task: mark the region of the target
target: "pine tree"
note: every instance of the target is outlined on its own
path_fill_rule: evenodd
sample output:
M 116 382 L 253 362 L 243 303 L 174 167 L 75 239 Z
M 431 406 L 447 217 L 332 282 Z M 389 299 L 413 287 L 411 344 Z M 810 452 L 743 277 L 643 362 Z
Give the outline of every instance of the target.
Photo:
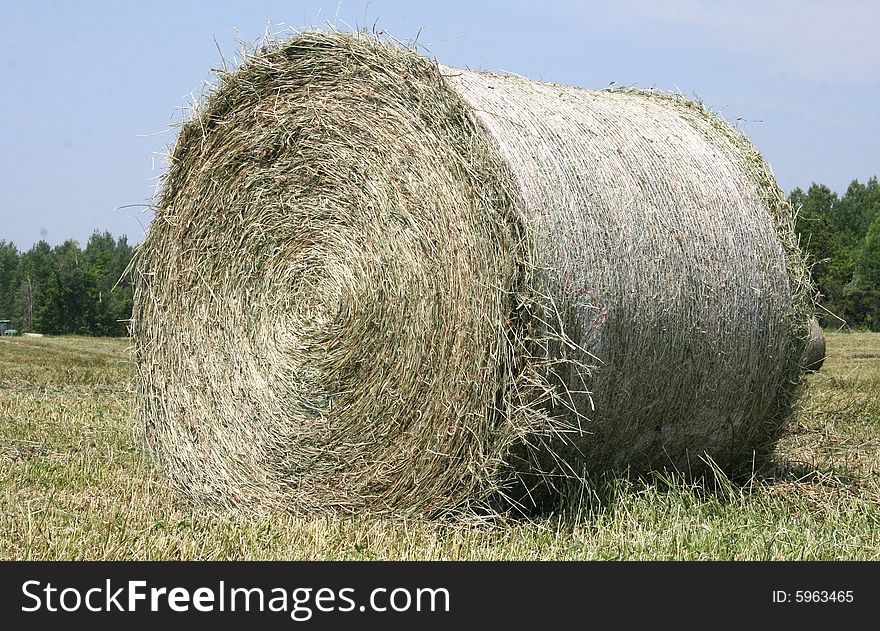
M 859 288 L 861 301 L 863 306 L 865 322 L 871 330 L 880 331 L 880 215 L 879 213 L 867 231 L 857 264 L 854 284 Z
M 12 320 L 12 328 L 20 328 L 20 311 L 19 306 L 15 298 L 17 289 L 19 285 L 20 263 L 20 254 L 14 244 L 0 240 L 0 319 Z

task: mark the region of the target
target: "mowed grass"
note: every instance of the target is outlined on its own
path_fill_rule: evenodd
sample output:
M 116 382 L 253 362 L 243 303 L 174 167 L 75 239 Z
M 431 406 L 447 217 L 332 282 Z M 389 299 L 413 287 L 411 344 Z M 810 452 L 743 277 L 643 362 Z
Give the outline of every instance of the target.
M 737 485 L 720 476 L 705 486 L 659 476 L 644 482 L 609 480 L 576 489 L 551 513 L 538 518 L 497 520 L 491 523 L 384 520 L 356 517 L 300 518 L 282 514 L 248 516 L 194 512 L 178 499 L 144 454 L 131 427 L 131 370 L 127 360 L 127 340 L 76 338 L 0 338 L 0 559 L 769 559 L 879 559 L 880 552 L 880 334 L 828 334 L 829 357 L 821 373 L 809 376 L 809 390 L 780 445 L 775 463 Z

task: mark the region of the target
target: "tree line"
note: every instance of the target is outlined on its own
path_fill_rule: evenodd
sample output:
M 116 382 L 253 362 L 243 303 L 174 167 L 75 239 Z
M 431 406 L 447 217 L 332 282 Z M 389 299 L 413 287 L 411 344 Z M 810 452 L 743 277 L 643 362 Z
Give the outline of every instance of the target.
M 82 250 L 77 241 L 69 240 L 55 247 L 42 240 L 23 253 L 12 243 L 0 240 L 0 320 L 11 320 L 11 327 L 21 332 L 30 331 L 49 334 L 73 334 L 107 336 L 125 336 L 132 309 L 132 284 L 123 275 L 132 257 L 133 251 L 125 236 L 116 239 L 108 232 L 94 232 Z
M 54 247 L 42 240 L 25 252 L 20 252 L 14 244 L 0 240 L 0 319 L 12 320 L 13 329 L 51 334 L 71 334 L 125 336 L 132 309 L 132 284 L 124 274 L 134 252 L 124 235 L 117 240 L 108 232 L 94 232 L 83 250 L 74 239 Z M 796 227 L 802 248 L 807 254 L 814 282 L 820 294 L 821 319 L 824 326 L 839 327 L 845 322 L 850 327 L 880 331 L 880 182 L 873 176 L 865 185 L 855 179 L 841 197 L 824 185 L 813 183 L 806 192 L 796 187 L 788 198 L 797 212 Z
M 880 331 L 880 185 L 875 175 L 865 185 L 854 179 L 842 197 L 823 185 L 814 183 L 806 192 L 797 187 L 788 198 L 794 208 L 798 210 L 796 225 L 801 247 L 807 254 L 814 282 L 820 292 L 821 318 L 823 325 L 838 328 L 845 324 L 851 327 Z

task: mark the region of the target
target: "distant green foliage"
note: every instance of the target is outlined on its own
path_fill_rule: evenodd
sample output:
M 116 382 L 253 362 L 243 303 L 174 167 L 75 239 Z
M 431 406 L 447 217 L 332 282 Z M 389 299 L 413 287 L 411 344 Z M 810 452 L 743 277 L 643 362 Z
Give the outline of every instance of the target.
M 873 222 L 868 229 L 856 264 L 854 278 L 855 286 L 863 298 L 864 311 L 866 324 L 873 330 L 880 331 L 880 212 L 878 212 Z
M 117 240 L 107 232 L 94 232 L 83 251 L 76 241 L 69 240 L 53 248 L 42 240 L 26 252 L 19 252 L 14 244 L 0 240 L 0 319 L 11 319 L 18 330 L 54 334 L 75 334 L 113 336 L 127 336 L 127 322 L 131 315 L 132 287 L 130 281 L 121 278 L 132 256 L 133 250 L 124 236 Z
M 840 326 L 839 318 L 852 327 L 865 327 L 880 332 L 880 184 L 877 177 L 871 177 L 865 185 L 855 179 L 841 198 L 824 185 L 814 183 L 806 192 L 797 187 L 788 198 L 798 211 L 797 226 L 802 248 L 807 252 L 812 268 L 813 278 L 821 294 L 820 303 L 834 315 L 822 315 L 823 325 Z

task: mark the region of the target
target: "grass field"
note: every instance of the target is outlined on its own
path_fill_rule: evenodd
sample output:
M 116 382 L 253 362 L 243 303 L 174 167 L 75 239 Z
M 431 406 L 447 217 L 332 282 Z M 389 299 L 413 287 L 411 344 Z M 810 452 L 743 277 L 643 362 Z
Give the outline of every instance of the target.
M 306 519 L 277 514 L 257 517 L 195 513 L 183 506 L 141 451 L 130 425 L 130 368 L 127 363 L 126 340 L 78 338 L 0 338 L 0 559 L 780 559 L 880 559 L 880 334 L 828 334 L 829 358 L 821 372 L 809 377 L 809 390 L 779 447 L 775 464 L 743 485 L 720 478 L 710 489 L 671 480 L 636 483 L 610 480 L 572 494 L 553 515 L 488 524 L 336 518 Z

